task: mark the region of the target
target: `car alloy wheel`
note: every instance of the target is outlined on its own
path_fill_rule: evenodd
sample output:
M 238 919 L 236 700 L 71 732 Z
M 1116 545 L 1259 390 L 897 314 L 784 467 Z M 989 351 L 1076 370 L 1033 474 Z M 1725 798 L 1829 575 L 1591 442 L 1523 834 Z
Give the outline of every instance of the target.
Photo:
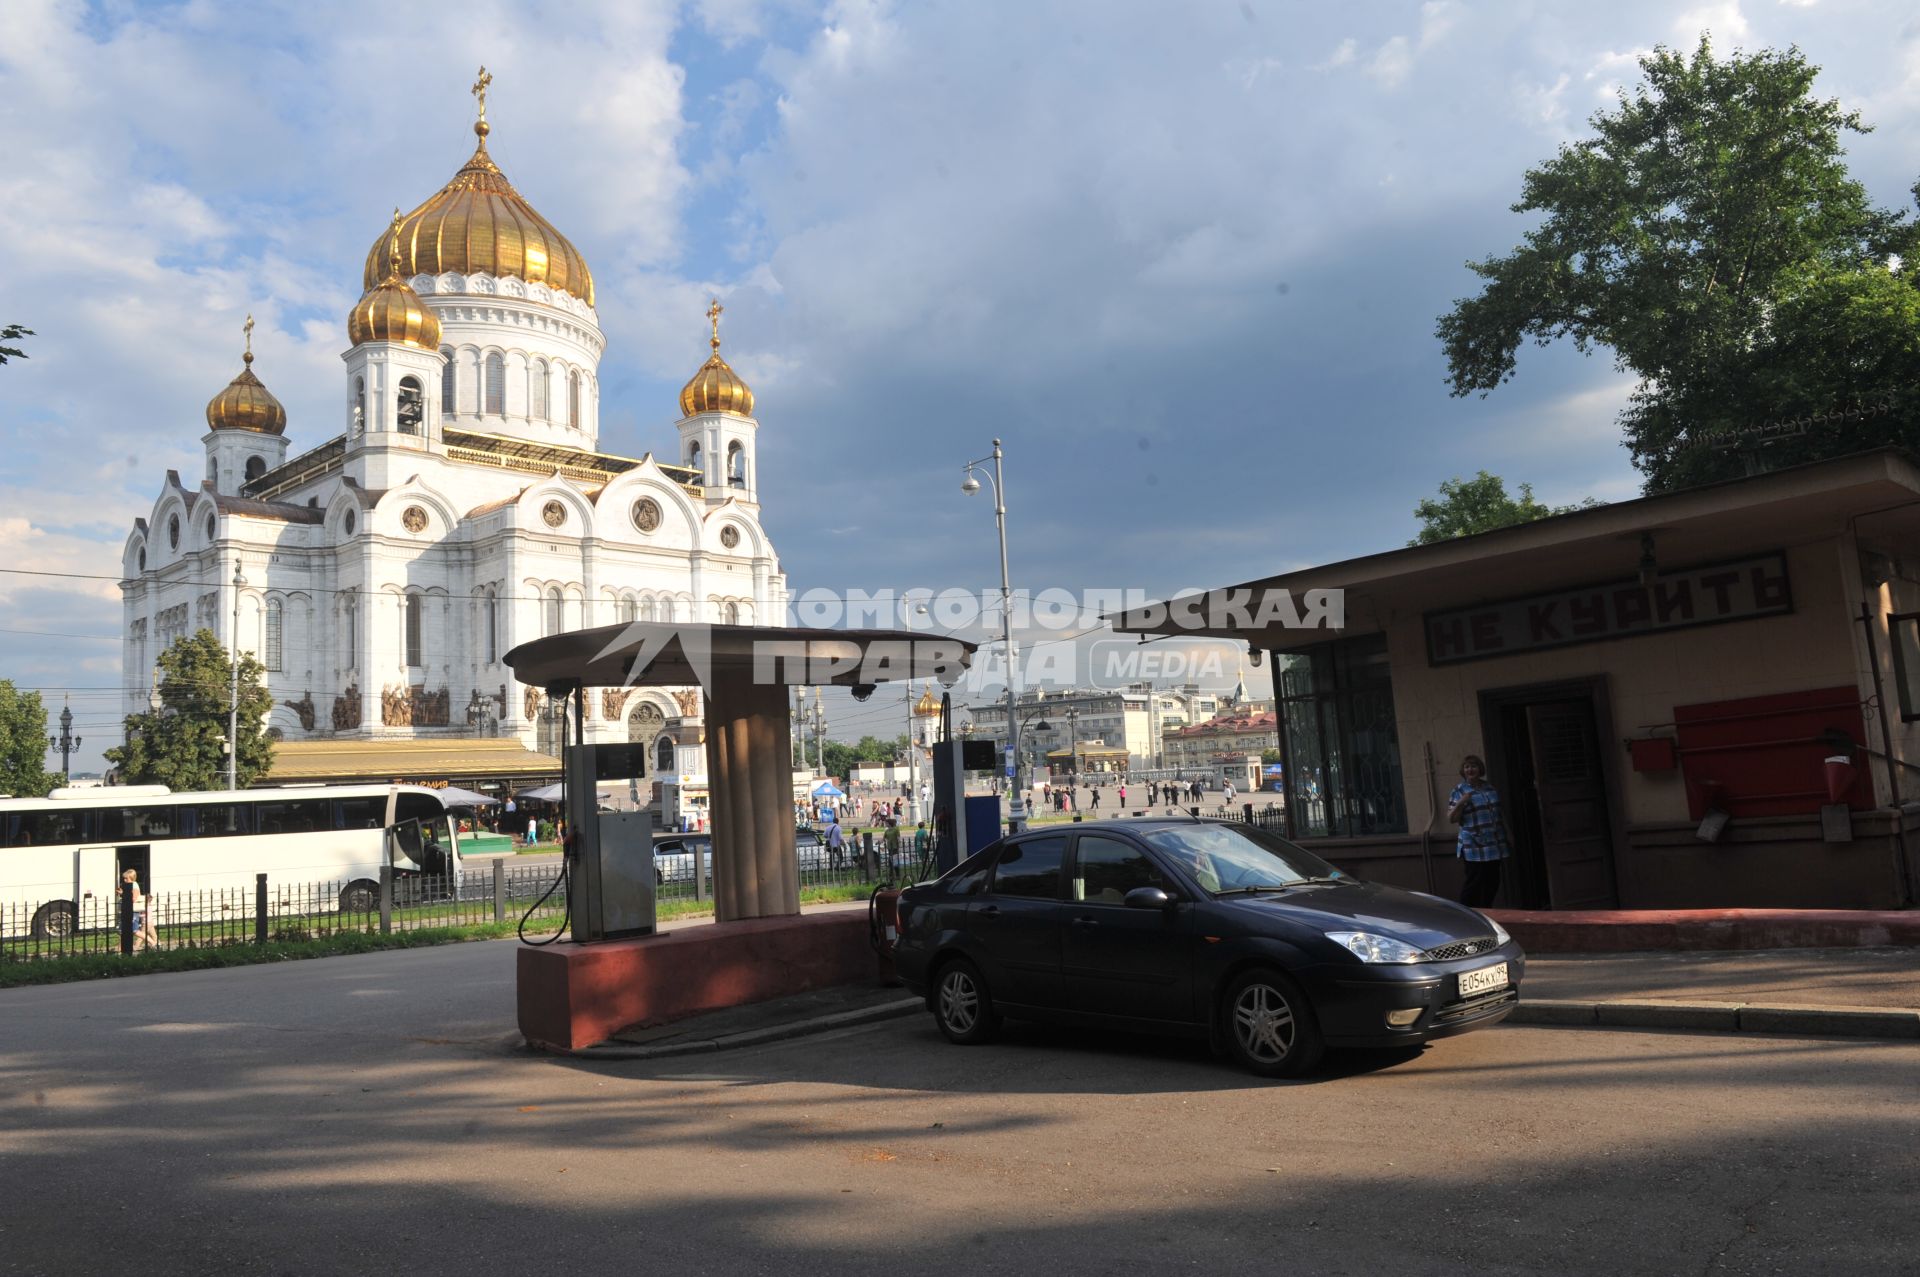
M 941 969 L 936 986 L 935 1003 L 936 1020 L 944 1036 L 956 1044 L 971 1045 L 989 1040 L 998 1030 L 1000 1021 L 984 982 L 977 968 L 965 959 L 954 959 Z
M 1324 1045 L 1312 1013 L 1297 985 L 1278 971 L 1259 969 L 1244 974 L 1231 986 L 1226 1000 L 1229 1040 L 1240 1063 L 1254 1073 L 1270 1077 L 1297 1076 L 1311 1069 L 1321 1056 Z

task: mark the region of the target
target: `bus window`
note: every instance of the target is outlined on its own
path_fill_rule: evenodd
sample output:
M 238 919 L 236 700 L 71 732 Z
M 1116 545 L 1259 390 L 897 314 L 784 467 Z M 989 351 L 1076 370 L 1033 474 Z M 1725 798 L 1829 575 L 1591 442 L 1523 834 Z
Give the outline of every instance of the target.
M 190 828 L 200 837 L 216 837 L 248 834 L 253 832 L 251 805 L 244 803 L 215 803 L 201 805 L 190 809 L 193 823 L 188 827 L 183 819 L 183 828 Z
M 394 820 L 395 825 L 414 820 L 430 821 L 442 815 L 444 808 L 440 800 L 430 795 L 408 792 L 396 794 Z
M 339 830 L 381 829 L 385 823 L 386 796 L 382 794 L 361 797 L 339 798 L 333 800 L 333 828 Z
M 331 814 L 327 799 L 300 799 L 280 802 L 263 802 L 254 804 L 258 832 L 263 834 L 314 832 L 331 828 Z
M 98 842 L 146 842 L 169 839 L 174 836 L 177 808 L 170 806 L 103 808 L 93 810 L 90 840 Z
M 90 813 L 80 810 L 42 810 L 23 814 L 21 834 L 24 841 L 15 844 L 45 846 L 85 842 L 82 817 Z

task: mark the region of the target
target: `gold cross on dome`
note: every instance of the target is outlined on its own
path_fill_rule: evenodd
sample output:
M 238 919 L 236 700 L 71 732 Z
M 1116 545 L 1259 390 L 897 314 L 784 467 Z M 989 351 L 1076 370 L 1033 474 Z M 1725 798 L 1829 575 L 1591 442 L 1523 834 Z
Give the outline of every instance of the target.
M 400 209 L 396 206 L 392 215 L 389 251 L 389 276 L 398 278 L 400 271 L 400 231 L 403 219 Z
M 245 335 L 247 357 L 251 359 L 251 334 L 255 326 L 255 322 L 250 312 L 246 318 L 243 328 Z
M 486 118 L 486 93 L 493 79 L 484 66 L 480 66 L 476 81 L 470 91 L 478 100 L 478 117 L 480 121 L 484 122 Z
M 713 298 L 710 307 L 706 313 L 712 324 L 712 332 L 711 345 L 714 351 L 718 351 L 720 344 L 718 333 L 719 318 L 724 309 L 720 304 L 717 298 Z

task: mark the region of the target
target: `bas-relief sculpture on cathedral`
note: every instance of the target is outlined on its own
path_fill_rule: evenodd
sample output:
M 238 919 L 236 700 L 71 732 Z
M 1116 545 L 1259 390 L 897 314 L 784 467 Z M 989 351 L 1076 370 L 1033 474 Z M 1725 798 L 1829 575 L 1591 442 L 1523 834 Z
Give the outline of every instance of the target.
M 707 561 L 708 590 L 751 598 L 761 616 L 779 611 L 786 581 L 759 525 L 753 394 L 720 354 L 720 303 L 709 307 L 711 355 L 680 391 L 677 436 L 642 460 L 599 453 L 601 335 L 592 276 L 582 255 L 518 193 L 487 152 L 491 127 L 480 120 L 473 155 L 449 183 L 383 230 L 366 255 L 361 302 L 349 313 L 345 406 L 291 453 L 286 411 L 256 375 L 249 323 L 241 373 L 206 406 L 206 481 L 195 490 L 171 478 L 147 518 L 136 521 L 125 556 L 127 686 L 139 686 L 158 651 L 203 623 L 230 641 L 231 594 L 204 586 L 244 567 L 251 591 L 299 588 L 330 577 L 359 598 L 410 586 L 478 600 L 511 576 L 513 555 L 558 550 L 577 563 L 569 594 L 594 581 L 617 597 L 687 597 L 707 514 L 730 504 L 718 535 L 730 554 Z M 381 735 L 452 726 L 451 693 L 397 682 L 382 688 L 372 714 L 353 674 L 396 664 L 474 671 L 473 682 L 511 676 L 499 656 L 550 629 L 546 613 L 517 599 L 486 614 L 492 633 L 448 633 L 435 611 L 410 632 L 371 607 L 327 612 L 286 630 L 285 674 L 268 672 L 268 690 L 308 734 Z M 462 686 L 461 730 L 508 732 L 531 744 L 550 702 L 539 688 L 522 688 L 525 718 L 512 722 L 509 680 L 496 698 L 507 724 L 473 713 Z M 583 707 L 591 739 L 626 734 L 639 695 L 631 689 L 605 689 Z M 293 672 L 332 665 L 337 693 L 293 696 Z M 567 485 L 536 500 L 537 522 L 500 516 L 533 481 Z M 683 719 L 699 721 L 700 691 L 669 692 Z M 596 603 L 576 619 L 584 627 L 617 619 Z M 198 533 L 217 514 L 218 541 Z M 401 538 L 367 537 L 377 528 L 404 531 Z M 257 610 L 242 625 L 266 632 Z
M 311 733 L 314 729 L 317 717 L 317 708 L 308 690 L 299 701 L 282 701 L 283 706 L 294 710 L 303 730 Z
M 450 698 L 449 689 L 445 687 L 433 692 L 417 687 L 388 685 L 382 692 L 383 725 L 394 727 L 445 727 L 449 725 Z

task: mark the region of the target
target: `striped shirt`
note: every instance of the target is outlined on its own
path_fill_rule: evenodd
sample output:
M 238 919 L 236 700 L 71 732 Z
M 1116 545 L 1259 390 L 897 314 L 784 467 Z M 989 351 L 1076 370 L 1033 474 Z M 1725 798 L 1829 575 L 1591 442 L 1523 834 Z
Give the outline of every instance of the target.
M 1450 809 L 1471 794 L 1471 802 L 1462 811 L 1456 854 L 1465 860 L 1480 862 L 1503 859 L 1509 854 L 1501 814 L 1499 794 L 1495 788 L 1485 782 L 1475 787 L 1462 780 L 1451 792 L 1448 801 Z

